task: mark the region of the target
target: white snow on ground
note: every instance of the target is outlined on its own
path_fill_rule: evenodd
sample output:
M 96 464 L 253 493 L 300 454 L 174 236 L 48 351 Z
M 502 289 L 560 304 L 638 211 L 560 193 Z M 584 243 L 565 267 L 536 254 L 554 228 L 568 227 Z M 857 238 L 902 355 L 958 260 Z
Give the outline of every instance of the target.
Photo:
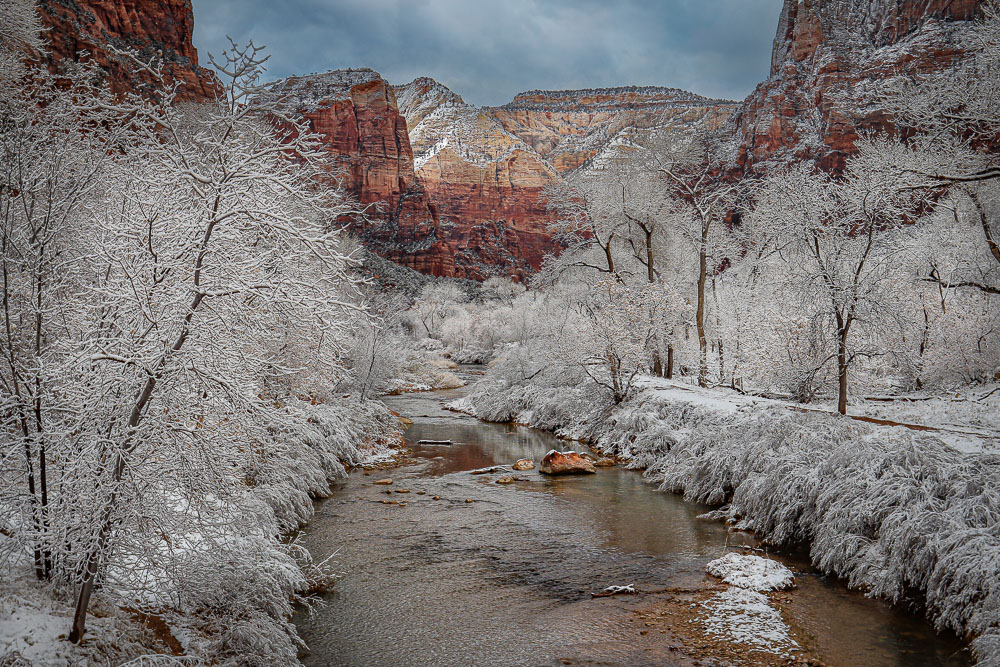
M 11 575 L 9 580 L 0 582 L 0 665 L 31 666 L 102 664 L 112 661 L 117 662 L 147 651 L 140 642 L 144 634 L 143 629 L 119 609 L 98 606 L 87 622 L 87 641 L 80 645 L 70 644 L 65 638 L 71 627 L 73 608 L 66 600 L 58 599 L 50 587 L 34 581 L 26 565 L 22 571 Z
M 897 424 L 880 424 L 885 430 L 902 429 L 932 433 L 950 447 L 964 453 L 1000 453 L 1000 382 L 975 388 L 968 388 L 939 395 L 922 395 L 862 398 L 852 400 L 847 415 L 857 420 L 873 419 L 889 421 Z M 657 399 L 686 404 L 723 413 L 731 413 L 751 407 L 779 406 L 786 409 L 803 412 L 836 413 L 832 403 L 822 402 L 805 405 L 793 401 L 742 394 L 724 387 L 704 388 L 674 380 L 651 377 L 638 378 L 636 385 Z
M 753 651 L 762 651 L 785 657 L 798 650 L 799 645 L 790 635 L 790 630 L 783 620 L 780 611 L 773 607 L 766 596 L 758 592 L 738 587 L 731 587 L 726 590 L 716 594 L 700 605 L 709 613 L 700 620 L 703 628 L 707 634 L 748 646 Z
M 743 555 L 731 552 L 706 564 L 706 571 L 724 582 L 738 587 L 756 591 L 770 591 L 783 590 L 794 586 L 794 577 L 792 571 L 777 561 L 752 555 Z

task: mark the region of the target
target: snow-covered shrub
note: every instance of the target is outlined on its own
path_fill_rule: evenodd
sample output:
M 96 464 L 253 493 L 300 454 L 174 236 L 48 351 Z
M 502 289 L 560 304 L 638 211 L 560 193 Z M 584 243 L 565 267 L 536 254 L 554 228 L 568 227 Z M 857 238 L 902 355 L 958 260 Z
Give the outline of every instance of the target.
M 1000 580 L 995 575 L 1000 558 L 1000 457 L 956 452 L 931 435 L 868 425 L 823 414 L 797 414 L 782 410 L 744 410 L 676 433 L 677 441 L 645 474 L 663 490 L 683 493 L 688 500 L 712 504 L 729 503 L 719 514 L 772 543 L 809 542 L 812 560 L 822 570 L 841 577 L 870 594 L 897 602 L 908 589 L 920 591 L 935 626 L 986 637 L 976 647 L 986 646 L 1000 623 Z

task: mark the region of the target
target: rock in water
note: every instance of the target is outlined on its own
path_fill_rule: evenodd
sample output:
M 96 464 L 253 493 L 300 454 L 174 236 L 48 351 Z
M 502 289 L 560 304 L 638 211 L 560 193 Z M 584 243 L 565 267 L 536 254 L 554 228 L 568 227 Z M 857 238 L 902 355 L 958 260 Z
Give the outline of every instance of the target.
M 535 465 L 532 459 L 518 459 L 512 466 L 513 470 L 518 471 L 524 471 L 533 469 Z
M 596 469 L 593 463 L 574 451 L 560 452 L 551 449 L 542 460 L 538 470 L 542 473 L 549 475 L 581 474 L 596 473 Z
M 372 483 L 378 485 L 390 485 L 393 483 L 391 478 L 387 478 L 383 479 L 379 479 Z
M 509 475 L 500 476 L 496 481 L 497 484 L 509 484 L 514 482 L 515 478 Z

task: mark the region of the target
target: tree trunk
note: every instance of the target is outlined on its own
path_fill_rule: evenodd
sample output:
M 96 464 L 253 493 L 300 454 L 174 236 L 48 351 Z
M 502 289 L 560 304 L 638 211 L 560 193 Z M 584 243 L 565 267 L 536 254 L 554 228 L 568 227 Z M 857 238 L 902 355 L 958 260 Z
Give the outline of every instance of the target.
M 848 378 L 847 373 L 848 369 L 847 350 L 846 340 L 847 338 L 847 330 L 841 330 L 839 336 L 837 362 L 838 366 L 838 412 L 843 415 L 846 415 L 848 391 Z
M 667 352 L 667 362 L 665 372 L 665 377 L 668 379 L 672 379 L 673 375 L 674 359 L 674 349 L 672 345 L 669 345 Z
M 113 514 L 113 509 L 116 503 L 119 485 L 124 470 L 125 462 L 123 455 L 119 452 L 116 458 L 116 463 L 112 478 L 113 484 L 111 495 L 108 501 L 98 537 L 97 544 L 88 557 L 87 564 L 80 590 L 74 616 L 71 632 L 68 638 L 71 643 L 79 643 L 85 634 L 85 624 L 90 600 L 98 571 L 100 558 L 105 549 L 110 532 Z
M 702 239 L 699 254 L 699 273 L 697 285 L 697 300 L 696 323 L 699 346 L 699 365 L 698 384 L 702 387 L 707 386 L 707 343 L 704 320 L 705 310 L 705 289 L 707 277 L 707 224 L 703 229 Z
M 624 397 L 620 381 L 620 369 L 617 361 L 609 351 L 607 356 L 612 383 L 614 398 L 614 402 L 616 405 L 621 403 Z
M 110 531 L 114 507 L 117 501 L 118 489 L 126 464 L 125 458 L 138 444 L 133 439 L 135 430 L 143 418 L 145 409 L 170 358 L 181 350 L 190 333 L 192 321 L 206 295 L 202 288 L 201 277 L 210 242 L 215 228 L 219 221 L 217 217 L 221 198 L 217 194 L 212 209 L 212 217 L 206 227 L 195 263 L 193 278 L 195 294 L 185 314 L 181 319 L 181 328 L 172 345 L 165 349 L 156 363 L 134 403 L 124 432 L 125 436 L 121 448 L 116 456 L 116 463 L 112 478 L 112 488 L 97 542 L 89 556 L 74 616 L 73 627 L 68 640 L 77 644 L 83 637 L 89 603 L 98 569 L 100 558 L 105 548 Z
M 719 384 L 724 386 L 725 382 L 725 362 L 723 342 L 721 339 L 718 342 L 719 372 Z

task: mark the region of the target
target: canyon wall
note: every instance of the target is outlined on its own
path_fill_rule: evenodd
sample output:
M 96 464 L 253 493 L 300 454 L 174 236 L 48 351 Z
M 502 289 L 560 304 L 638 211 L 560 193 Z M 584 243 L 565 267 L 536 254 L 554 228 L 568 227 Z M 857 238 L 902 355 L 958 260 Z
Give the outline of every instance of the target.
M 194 21 L 191 0 L 39 0 L 38 5 L 49 50 L 46 62 L 53 70 L 61 59 L 77 60 L 83 50 L 108 73 L 111 87 L 117 92 L 137 90 L 150 79 L 135 74 L 130 63 L 111 51 L 108 46 L 136 51 L 143 60 L 161 55 L 167 77 L 183 83 L 178 93 L 180 101 L 199 101 L 211 98 L 216 92 L 216 80 L 212 73 L 199 66 L 197 52 L 192 43 Z
M 638 87 L 568 91 L 532 91 L 518 95 L 507 106 L 479 108 L 465 103 L 461 97 L 432 79 L 422 78 L 395 88 L 401 112 L 407 119 L 416 172 L 438 212 L 456 250 L 456 276 L 481 279 L 497 272 L 522 278 L 540 267 L 545 255 L 560 250 L 546 230 L 556 217 L 546 206 L 544 188 L 560 182 L 569 171 L 586 167 L 589 161 L 631 128 L 666 127 L 679 131 L 690 131 L 704 122 L 715 128 L 736 108 L 733 102 L 708 99 L 673 88 Z
M 705 121 L 718 126 L 733 111 L 735 103 L 708 99 L 671 88 L 638 88 L 524 93 L 504 107 L 480 108 L 465 103 L 462 97 L 430 78 L 420 78 L 406 85 L 391 86 L 370 68 L 287 78 L 273 87 L 323 138 L 332 160 L 339 165 L 343 184 L 367 211 L 353 226 L 367 247 L 382 256 L 427 274 L 482 280 L 496 274 L 523 280 L 541 266 L 546 254 L 560 251 L 547 228 L 556 216 L 546 206 L 544 189 L 561 181 L 566 172 L 580 168 L 628 128 L 666 125 L 687 132 Z
M 290 108 L 308 120 L 312 130 L 321 135 L 343 185 L 363 207 L 365 214 L 354 219 L 353 228 L 368 248 L 389 259 L 433 276 L 455 275 L 454 253 L 446 242 L 436 211 L 414 173 L 413 158 L 405 119 L 400 115 L 393 89 L 372 69 L 350 69 L 281 80 L 272 89 L 285 99 Z
M 961 57 L 970 37 L 970 21 L 979 15 L 984 0 L 785 0 L 778 22 L 769 77 L 743 102 L 729 129 L 738 137 L 737 163 L 745 172 L 758 173 L 777 165 L 800 159 L 815 160 L 820 167 L 835 172 L 842 169 L 860 134 L 866 131 L 894 131 L 892 120 L 878 100 L 887 80 L 897 76 L 923 73 L 945 69 Z
M 885 81 L 900 75 L 942 70 L 961 57 L 971 37 L 970 20 L 977 17 L 985 0 L 786 0 L 778 20 L 769 76 L 741 103 L 709 99 L 674 88 L 646 87 L 524 92 L 502 107 L 475 107 L 433 79 L 422 78 L 394 87 L 371 69 L 344 70 L 287 79 L 274 84 L 322 136 L 345 185 L 367 212 L 352 225 L 367 247 L 388 259 L 428 274 L 479 279 L 498 274 L 524 279 L 540 266 L 545 254 L 560 250 L 546 230 L 554 215 L 545 208 L 544 189 L 582 168 L 616 141 L 654 126 L 682 132 L 706 126 L 732 138 L 732 173 L 755 174 L 797 160 L 811 160 L 831 172 L 840 170 L 865 130 L 894 130 L 893 122 L 878 100 Z M 85 50 L 108 71 L 115 90 L 137 90 L 143 83 L 107 46 L 130 47 L 146 57 L 161 52 L 169 75 L 183 82 L 180 99 L 194 102 L 213 96 L 217 87 L 214 77 L 200 66 L 192 43 L 193 19 L 191 0 L 40 0 L 40 12 L 48 31 L 50 67 Z

